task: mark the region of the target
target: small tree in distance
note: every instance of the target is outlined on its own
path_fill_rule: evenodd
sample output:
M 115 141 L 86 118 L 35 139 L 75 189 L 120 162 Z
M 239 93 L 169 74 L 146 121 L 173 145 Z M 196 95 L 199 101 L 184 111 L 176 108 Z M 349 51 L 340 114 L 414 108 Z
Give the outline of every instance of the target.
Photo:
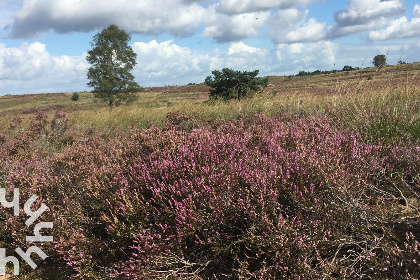
M 215 98 L 220 97 L 224 99 L 224 100 L 235 99 L 239 100 L 243 97 L 255 92 L 259 91 L 261 86 L 267 87 L 268 83 L 268 78 L 258 78 L 259 69 L 251 72 L 243 71 L 245 72 L 237 71 L 225 68 L 221 71 L 215 70 L 211 73 L 214 75 L 214 79 L 210 75 L 205 79 L 205 83 L 212 88 L 209 93 L 210 98 Z
M 382 54 L 383 55 L 376 55 L 373 60 L 373 64 L 375 67 L 379 67 L 379 68 L 387 65 L 387 60 L 386 56 Z
M 79 99 L 79 94 L 76 92 L 74 92 L 71 97 L 71 100 L 74 101 L 78 101 Z
M 105 101 L 110 108 L 120 105 L 123 102 L 131 102 L 137 99 L 135 93 L 140 91 L 141 87 L 135 82 L 134 77 L 130 72 L 136 64 L 136 59 L 137 55 L 128 44 L 131 38 L 131 36 L 114 24 L 109 26 L 93 37 L 92 48 L 88 53 L 87 60 L 92 65 L 88 71 L 89 87 L 93 87 L 94 97 Z

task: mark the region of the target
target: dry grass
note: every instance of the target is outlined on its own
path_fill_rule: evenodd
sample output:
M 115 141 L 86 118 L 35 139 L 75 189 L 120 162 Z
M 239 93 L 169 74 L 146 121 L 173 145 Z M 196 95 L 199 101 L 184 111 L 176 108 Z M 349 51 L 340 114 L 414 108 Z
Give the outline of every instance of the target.
M 236 102 L 207 102 L 208 96 L 208 88 L 204 84 L 172 87 L 150 88 L 139 94 L 139 100 L 133 103 L 110 110 L 104 104 L 95 102 L 91 93 L 80 93 L 80 99 L 76 103 L 70 100 L 72 93 L 23 95 L 19 96 L 0 96 L 0 129 L 8 127 L 11 118 L 16 115 L 23 115 L 24 122 L 32 117 L 37 110 L 51 111 L 51 115 L 58 110 L 64 111 L 68 114 L 72 126 L 76 129 L 83 129 L 93 126 L 106 131 L 116 128 L 125 129 L 132 126 L 143 128 L 151 124 L 162 126 L 168 113 L 176 111 L 193 118 L 203 118 L 232 120 L 244 114 L 252 114 L 258 112 L 264 112 L 268 115 L 274 115 L 282 113 L 315 114 L 327 115 L 339 124 L 347 124 L 357 126 L 373 118 L 376 113 L 399 119 L 406 126 L 417 125 L 419 118 L 419 78 L 420 62 L 414 64 L 391 66 L 380 69 L 371 68 L 355 71 L 313 76 L 295 77 L 270 77 L 268 86 L 262 94 Z

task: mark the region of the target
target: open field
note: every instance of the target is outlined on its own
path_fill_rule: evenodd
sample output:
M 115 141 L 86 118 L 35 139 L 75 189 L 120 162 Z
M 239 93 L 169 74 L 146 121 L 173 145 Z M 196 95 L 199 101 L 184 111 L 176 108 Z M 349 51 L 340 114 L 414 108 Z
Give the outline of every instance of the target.
M 22 259 L 19 279 L 411 279 L 420 279 L 420 63 L 414 63 L 323 75 L 298 77 L 270 77 L 268 87 L 260 94 L 238 101 L 224 102 L 208 101 L 208 89 L 205 84 L 145 89 L 137 102 L 112 109 L 94 101 L 91 93 L 81 93 L 78 102 L 70 101 L 71 93 L 44 94 L 0 97 L 0 187 L 8 190 L 8 202 L 12 199 L 13 188 L 19 188 L 21 204 L 34 194 L 40 196 L 34 208 L 38 208 L 41 202 L 50 208 L 39 218 L 44 222 L 53 222 L 53 229 L 42 229 L 43 235 L 52 235 L 55 241 L 37 244 L 49 257 L 44 260 L 31 254 L 39 268 L 32 270 Z M 0 211 L 0 248 L 7 248 L 7 255 L 13 255 L 15 247 L 29 248 L 24 236 L 33 235 L 33 226 L 27 228 L 24 210 L 16 217 L 11 209 L 2 207 Z

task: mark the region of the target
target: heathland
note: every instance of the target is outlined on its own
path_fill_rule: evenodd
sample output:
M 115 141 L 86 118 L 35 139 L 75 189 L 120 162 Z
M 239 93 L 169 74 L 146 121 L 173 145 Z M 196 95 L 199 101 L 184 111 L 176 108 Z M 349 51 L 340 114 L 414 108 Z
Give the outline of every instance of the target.
M 91 93 L 80 92 L 78 101 L 71 100 L 73 93 L 10 95 L 0 97 L 0 188 L 6 188 L 8 201 L 12 200 L 13 188 L 19 188 L 21 204 L 34 194 L 38 196 L 35 209 L 43 203 L 50 208 L 38 219 L 53 223 L 53 229 L 42 229 L 41 234 L 53 236 L 54 241 L 35 244 L 49 256 L 44 260 L 31 254 L 38 268 L 32 269 L 21 259 L 20 279 L 375 279 L 419 279 L 420 273 L 420 63 L 413 63 L 308 76 L 269 77 L 269 87 L 251 97 L 229 102 L 208 100 L 209 88 L 204 84 L 147 88 L 139 94 L 138 101 L 111 109 L 94 100 Z M 25 211 L 15 217 L 11 208 L 1 207 L 0 212 L 0 248 L 6 248 L 9 256 L 19 247 L 25 249 L 34 244 L 26 242 L 25 237 L 34 233 L 34 225 L 26 226 Z

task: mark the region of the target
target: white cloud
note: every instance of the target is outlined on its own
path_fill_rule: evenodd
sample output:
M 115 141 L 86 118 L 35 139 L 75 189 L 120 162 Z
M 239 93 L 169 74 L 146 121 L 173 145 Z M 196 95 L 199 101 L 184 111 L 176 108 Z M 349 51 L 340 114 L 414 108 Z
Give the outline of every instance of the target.
M 276 55 L 278 66 L 275 70 L 275 72 L 289 72 L 289 74 L 295 74 L 301 70 L 308 71 L 313 71 L 319 69 L 333 69 L 334 65 L 336 62 L 336 56 L 339 51 L 339 45 L 329 41 L 321 41 L 314 43 L 305 43 L 283 44 L 278 45 L 276 51 Z
M 413 10 L 413 18 L 419 18 L 420 16 L 420 6 L 419 4 L 415 4 Z
M 414 18 L 409 22 L 405 16 L 400 18 L 392 21 L 387 25 L 386 29 L 371 31 L 369 34 L 369 40 L 386 40 L 400 38 L 405 38 L 409 37 L 420 36 L 420 18 Z
M 293 31 L 291 31 L 287 34 L 286 38 L 288 42 L 292 42 L 313 41 L 318 41 L 324 38 L 325 37 L 325 33 L 326 23 L 318 23 L 315 19 L 311 18 L 307 21 L 307 22 L 303 24 L 303 26 Z
M 61 33 L 68 33 L 73 31 L 86 32 L 104 28 L 110 24 L 116 24 L 128 32 L 133 32 L 141 34 L 158 34 L 169 32 L 177 36 L 183 36 L 188 35 L 195 31 L 206 17 L 206 9 L 195 1 L 175 0 L 168 1 L 164 0 L 145 0 L 141 1 L 133 0 L 116 1 L 112 0 L 103 0 L 99 3 L 95 0 L 74 1 L 68 0 L 23 0 L 22 9 L 16 14 L 16 18 L 12 29 L 11 37 L 26 38 L 38 36 L 44 32 L 52 30 Z
M 349 65 L 353 67 L 368 67 L 372 66 L 372 61 L 375 55 L 388 53 L 388 63 L 395 64 L 401 59 L 407 62 L 411 62 L 418 61 L 418 50 L 420 47 L 418 40 L 413 39 L 409 42 L 396 44 L 377 44 L 373 43 L 360 45 L 354 44 L 344 44 L 328 41 L 323 41 L 312 43 L 281 44 L 277 46 L 271 67 L 272 67 L 271 75 L 294 75 L 301 71 L 327 70 L 342 69 L 345 65 Z
M 346 9 L 335 12 L 334 17 L 336 25 L 328 27 L 328 38 L 336 38 L 360 32 L 379 27 L 387 23 L 388 19 L 402 15 L 405 11 L 405 9 L 402 0 L 349 0 Z
M 387 1 L 379 0 L 349 0 L 346 9 L 336 12 L 334 16 L 336 21 L 340 25 L 349 25 L 366 23 L 379 18 L 386 17 L 392 17 L 400 14 L 404 12 L 404 8 L 403 4 L 401 0 L 385 0 Z
M 192 82 L 200 82 L 204 81 L 203 76 L 210 71 L 210 66 L 219 63 L 216 58 L 208 54 L 200 54 L 186 47 L 182 47 L 170 41 L 165 41 L 160 43 L 154 40 L 147 43 L 143 42 L 135 42 L 132 47 L 138 56 L 137 65 L 133 73 L 141 85 L 146 86 L 155 86 L 165 84 L 175 85 L 186 84 Z
M 177 37 L 192 36 L 204 26 L 202 35 L 213 38 L 218 42 L 231 42 L 238 41 L 260 34 L 268 28 L 274 43 L 290 43 L 316 41 L 326 39 L 332 39 L 385 26 L 392 19 L 403 14 L 405 10 L 402 0 L 348 0 L 346 8 L 335 13 L 334 17 L 336 24 L 327 27 L 325 22 L 320 22 L 309 14 L 309 10 L 297 9 L 321 0 L 267 0 L 263 1 L 245 0 L 123 0 L 118 1 L 110 0 L 82 0 L 21 0 L 17 2 L 10 0 L 2 0 L 14 9 L 4 10 L 5 5 L 0 4 L 2 11 L 2 17 L 0 21 L 0 27 L 11 26 L 9 38 L 31 38 L 39 36 L 46 32 L 53 31 L 58 33 L 85 32 L 97 31 L 111 24 L 116 24 L 128 32 L 143 35 L 157 35 L 169 33 Z M 413 15 L 420 14 L 420 5 L 416 4 Z M 13 24 L 10 16 L 16 13 Z
M 369 40 L 385 40 L 401 38 L 406 38 L 411 37 L 420 36 L 420 5 L 416 4 L 413 10 L 413 17 L 411 21 L 410 21 L 404 16 L 400 18 L 390 21 L 385 29 L 371 31 L 369 34 Z
M 193 82 L 200 83 L 214 70 L 219 70 L 225 67 L 243 71 L 260 70 L 260 75 L 294 75 L 302 70 L 306 71 L 340 69 L 345 65 L 350 65 L 356 67 L 369 67 L 374 56 L 381 53 L 388 53 L 389 62 L 394 65 L 403 54 L 402 60 L 409 62 L 415 61 L 418 57 L 418 51 L 420 44 L 414 38 L 411 43 L 388 45 L 381 44 L 377 46 L 373 43 L 368 46 L 343 45 L 329 41 L 306 43 L 280 44 L 272 50 L 249 45 L 242 42 L 231 43 L 226 50 L 215 49 L 206 53 L 176 44 L 172 41 L 163 41 L 137 42 L 132 45 L 133 49 L 138 55 L 138 63 L 133 72 L 137 82 L 144 86 L 183 85 Z M 7 48 L 5 44 L 0 44 L 0 94 L 11 94 L 76 91 L 88 89 L 86 85 L 87 81 L 86 73 L 89 66 L 85 60 L 85 54 L 77 57 L 51 55 L 44 44 L 36 42 L 31 44 L 26 43 L 16 48 Z
M 200 83 L 214 70 L 226 67 L 239 70 L 248 71 L 258 69 L 262 72 L 268 72 L 267 60 L 269 61 L 266 50 L 246 45 L 241 42 L 231 44 L 228 50 L 224 52 L 217 49 L 209 53 L 201 53 L 195 50 L 175 44 L 171 41 L 158 42 L 153 40 L 149 42 L 136 42 L 132 45 L 133 49 L 138 55 L 137 61 L 138 63 L 133 72 L 137 82 L 144 86 L 183 85 L 191 82 Z M 79 91 L 89 89 L 86 85 L 87 81 L 86 75 L 89 65 L 85 59 L 85 55 L 79 57 L 61 56 L 52 56 L 47 50 L 44 44 L 37 42 L 31 44 L 25 43 L 17 48 L 7 48 L 4 44 L 0 44 L 0 94 L 14 94 L 52 92 Z
M 266 25 L 269 18 L 278 11 L 282 11 L 315 2 L 320 0 L 267 0 L 263 1 L 243 0 L 175 0 L 170 1 L 164 0 L 123 0 L 119 1 L 109 0 L 102 0 L 99 5 L 97 0 L 85 0 L 81 1 L 67 0 L 22 0 L 22 7 L 16 14 L 9 36 L 13 38 L 31 38 L 38 37 L 47 32 L 52 31 L 59 33 L 82 32 L 89 32 L 99 30 L 111 24 L 115 24 L 128 32 L 143 35 L 156 35 L 168 33 L 178 37 L 190 36 L 197 32 L 202 25 L 204 25 L 203 36 L 212 37 L 218 42 L 227 42 L 238 41 L 258 34 L 262 27 Z M 306 23 L 301 22 L 292 26 L 300 30 L 289 29 L 289 42 L 312 40 L 314 34 L 323 28 L 322 24 L 312 19 Z M 288 17 L 283 20 L 289 21 Z M 316 25 L 312 26 L 315 21 Z
M 210 8 L 211 16 L 206 23 L 207 25 L 202 34 L 207 37 L 213 37 L 216 41 L 221 42 L 239 41 L 243 39 L 257 34 L 259 29 L 259 28 L 263 27 L 267 20 L 270 16 L 270 11 L 266 11 L 247 13 L 232 15 L 222 14 L 217 12 L 215 6 Z
M 390 44 L 383 43 L 377 44 L 373 43 L 365 45 L 341 45 L 340 50 L 337 54 L 337 63 L 341 65 L 345 64 L 355 67 L 368 67 L 372 66 L 373 57 L 379 54 L 387 54 L 387 62 L 392 65 L 397 63 L 400 59 L 407 62 L 411 62 L 418 61 L 418 50 L 420 47 L 418 40 L 413 39 L 412 41 L 408 40 L 404 43 Z
M 403 53 L 403 60 L 410 62 L 418 60 L 418 38 L 420 30 L 420 4 L 414 4 L 412 20 L 403 16 L 404 10 L 403 0 L 348 0 L 346 8 L 335 13 L 335 25 L 329 26 L 320 19 L 316 19 L 309 9 L 298 8 L 318 0 L 267 0 L 263 1 L 243 0 L 119 0 L 103 0 L 99 3 L 95 0 L 0 0 L 0 37 L 11 30 L 11 37 L 33 37 L 49 31 L 61 33 L 96 31 L 112 23 L 117 24 L 126 31 L 143 35 L 165 34 L 151 41 L 134 43 L 133 48 L 138 54 L 138 65 L 133 72 L 141 86 L 160 86 L 166 84 L 186 84 L 190 82 L 203 82 L 205 77 L 213 70 L 226 67 L 239 70 L 260 70 L 260 75 L 295 74 L 301 70 L 310 71 L 318 69 L 325 70 L 351 65 L 356 67 L 370 64 L 374 55 L 390 51 L 389 58 L 390 63 L 396 63 Z M 86 71 L 89 66 L 82 55 L 76 57 L 52 55 L 44 44 L 37 42 L 31 44 L 26 43 L 14 48 L 9 48 L 0 43 L 0 93 L 15 93 L 55 91 L 74 91 L 86 89 Z M 163 41 L 158 38 L 170 38 L 170 33 L 174 36 L 188 36 L 201 30 L 203 36 L 212 37 L 217 42 L 229 42 L 209 51 L 204 51 L 182 46 L 176 41 Z M 356 42 L 351 46 L 341 45 L 328 40 L 361 32 L 372 41 L 363 48 Z M 384 42 L 377 43 L 373 41 L 406 38 L 401 44 L 401 49 L 397 45 L 385 46 Z M 193 42 L 198 48 L 197 33 L 193 39 L 185 39 L 178 42 Z M 242 40 L 249 37 L 255 37 L 246 44 Z M 274 48 L 266 37 L 275 44 Z M 12 29 L 6 29 L 12 24 Z
M 47 92 L 61 92 L 69 90 L 69 91 L 86 89 L 86 74 L 87 64 L 84 57 L 51 56 L 47 50 L 45 45 L 38 42 L 30 44 L 24 43 L 18 48 L 7 48 L 5 44 L 0 44 L 0 79 L 2 82 L 0 85 L 0 92 L 3 94 L 9 94 Z
M 261 49 L 253 47 L 247 45 L 242 42 L 237 42 L 231 44 L 228 50 L 228 55 L 244 52 L 251 53 L 255 53 L 261 51 Z
M 223 58 L 223 62 L 224 64 L 221 68 L 225 67 L 243 71 L 247 71 L 260 70 L 260 74 L 263 73 L 268 73 L 270 70 L 270 61 L 267 50 L 253 47 L 247 45 L 242 42 L 238 42 L 236 43 L 232 43 L 229 48 L 227 54 Z
M 326 35 L 326 23 L 319 23 L 313 17 L 306 20 L 310 10 L 286 9 L 288 10 L 280 10 L 270 17 L 269 24 L 272 30 L 271 32 L 272 40 L 276 43 L 291 43 L 313 41 L 318 41 L 323 39 Z
M 268 59 L 266 50 L 249 46 L 241 42 L 231 44 L 226 53 L 216 49 L 208 54 L 203 54 L 189 48 L 179 46 L 171 41 L 159 42 L 153 40 L 147 43 L 143 42 L 137 42 L 133 44 L 133 49 L 138 55 L 138 64 L 133 73 L 141 85 L 146 86 L 158 86 L 163 84 L 172 85 L 178 85 L 187 84 L 191 82 L 198 83 L 204 82 L 205 77 L 211 74 L 212 70 L 219 70 L 225 67 L 243 71 L 248 70 L 261 70 L 261 72 L 268 71 L 267 63 Z

